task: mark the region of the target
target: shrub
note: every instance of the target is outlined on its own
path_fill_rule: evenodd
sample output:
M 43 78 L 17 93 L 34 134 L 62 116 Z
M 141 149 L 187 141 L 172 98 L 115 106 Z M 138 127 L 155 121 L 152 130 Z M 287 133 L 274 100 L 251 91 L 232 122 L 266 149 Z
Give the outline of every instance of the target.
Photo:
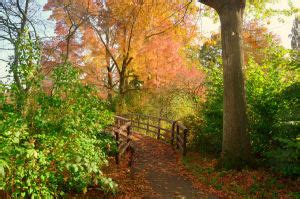
M 186 118 L 184 123 L 190 130 L 193 134 L 194 138 L 194 146 L 203 152 L 205 152 L 213 154 L 221 152 L 222 144 L 222 125 L 223 111 L 222 113 L 223 105 L 223 93 L 222 70 L 220 67 L 213 67 L 211 68 L 205 68 L 206 74 L 207 73 L 205 87 L 206 85 L 206 97 L 201 103 L 200 109 L 201 111 L 198 116 Z
M 1 108 L 0 113 L 0 189 L 4 190 L 11 194 L 14 198 L 26 197 L 51 198 L 60 196 L 69 191 L 87 192 L 87 186 L 98 185 L 105 191 L 115 191 L 116 186 L 110 178 L 105 177 L 101 171 L 101 167 L 107 163 L 107 145 L 113 146 L 113 139 L 101 132 L 113 121 L 112 114 L 108 109 L 106 103 L 98 98 L 96 94 L 96 90 L 91 87 L 81 83 L 79 77 L 80 73 L 71 66 L 67 64 L 59 67 L 55 70 L 52 76 L 54 87 L 51 95 L 46 95 L 38 85 L 32 88 L 27 94 L 24 99 L 21 111 L 15 105 L 16 100 L 20 100 L 12 86 L 6 93 L 0 93 Z
M 248 106 L 249 128 L 253 150 L 257 157 L 264 162 L 287 175 L 295 175 L 299 170 L 296 166 L 298 164 L 299 156 L 298 147 L 300 141 L 296 141 L 299 136 L 299 104 L 300 100 L 299 73 L 299 65 L 294 56 L 299 56 L 295 52 L 286 50 L 280 47 L 274 47 L 273 49 L 269 49 L 265 60 L 258 64 L 254 60 L 250 60 L 246 68 L 246 89 Z M 207 152 L 218 153 L 221 151 L 222 134 L 222 115 L 223 99 L 222 72 L 218 63 L 212 63 L 214 64 L 205 68 L 207 74 L 206 85 L 206 99 L 202 104 L 200 113 L 198 117 L 203 121 L 199 124 L 193 124 L 193 131 L 196 132 L 196 141 L 198 148 Z M 290 154 L 291 158 L 287 161 L 283 163 L 283 158 L 286 154 Z M 294 169 L 287 169 L 294 165 Z M 270 154 L 274 154 L 272 158 Z M 276 160 L 279 164 L 275 164 Z

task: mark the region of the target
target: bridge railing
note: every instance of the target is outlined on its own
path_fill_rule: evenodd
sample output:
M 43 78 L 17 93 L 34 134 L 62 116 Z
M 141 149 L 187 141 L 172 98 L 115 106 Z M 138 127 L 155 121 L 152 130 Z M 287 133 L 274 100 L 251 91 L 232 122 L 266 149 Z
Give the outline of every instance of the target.
M 187 149 L 188 134 L 188 130 L 183 124 L 178 121 L 170 120 L 166 118 L 147 115 L 141 114 L 134 114 L 130 113 L 132 114 L 127 114 L 123 115 L 123 118 L 126 118 L 130 120 L 132 129 L 133 129 L 139 132 L 152 137 L 156 137 L 158 140 L 162 140 L 168 143 L 169 143 L 177 149 L 181 151 L 183 155 L 186 155 Z
M 117 116 L 115 116 L 115 122 L 112 129 L 116 142 L 117 147 L 118 149 L 117 153 L 115 157 L 116 161 L 116 164 L 119 164 L 120 160 L 121 157 L 131 144 L 132 139 L 131 136 L 132 131 L 131 130 L 131 121 L 128 119 L 123 117 Z

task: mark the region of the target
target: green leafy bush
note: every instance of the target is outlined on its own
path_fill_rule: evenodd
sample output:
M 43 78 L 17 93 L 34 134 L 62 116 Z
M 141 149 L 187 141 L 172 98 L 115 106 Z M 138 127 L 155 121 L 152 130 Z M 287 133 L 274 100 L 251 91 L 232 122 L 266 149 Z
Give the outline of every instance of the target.
M 221 152 L 222 142 L 222 137 L 223 99 L 223 94 L 222 69 L 219 67 L 213 67 L 211 68 L 206 68 L 204 69 L 207 75 L 205 86 L 207 87 L 205 100 L 201 101 L 200 112 L 199 116 L 190 116 L 184 120 L 185 125 L 188 127 L 193 134 L 194 146 L 201 151 L 214 154 Z
M 295 177 L 300 175 L 300 158 L 299 160 L 300 154 L 300 139 L 293 139 L 295 140 L 279 138 L 273 140 L 277 140 L 278 147 L 268 152 L 266 152 L 266 155 L 269 159 L 270 164 L 271 164 L 273 169 L 278 172 L 288 176 L 293 176 Z
M 275 47 L 272 49 L 268 49 L 266 59 L 259 64 L 250 59 L 246 69 L 246 88 L 248 107 L 249 129 L 253 151 L 258 158 L 275 169 L 287 175 L 299 175 L 299 147 L 299 142 L 295 141 L 299 136 L 299 104 L 300 100 L 299 73 L 299 62 L 295 61 L 295 56 L 299 56 L 295 52 L 286 50 L 280 47 Z M 206 99 L 202 103 L 198 121 L 189 125 L 196 134 L 196 146 L 202 150 L 213 153 L 218 153 L 221 151 L 222 135 L 223 90 L 222 79 L 222 71 L 219 64 L 215 62 L 205 68 L 207 76 L 206 83 Z M 290 154 L 291 158 L 284 162 L 283 160 L 286 154 Z M 274 163 L 278 160 L 278 164 Z
M 29 53 L 37 53 L 29 47 L 35 44 L 22 45 L 27 54 L 22 62 L 22 67 L 18 68 L 18 73 L 22 78 L 22 88 L 30 88 L 21 92 L 19 87 L 14 84 L 8 86 L 1 85 L 0 92 L 0 190 L 5 190 L 14 198 L 51 198 L 58 197 L 70 191 L 86 192 L 89 186 L 98 186 L 105 191 L 116 191 L 116 184 L 109 178 L 105 177 L 100 168 L 107 164 L 107 156 L 109 145 L 114 146 L 113 138 L 102 132 L 113 120 L 112 113 L 108 109 L 108 105 L 97 97 L 97 93 L 94 88 L 81 83 L 79 71 L 68 64 L 58 66 L 50 77 L 54 87 L 50 95 L 46 95 L 41 86 L 41 81 L 44 77 L 29 74 L 36 74 L 35 68 L 27 68 L 25 63 L 33 63 L 29 61 L 36 58 Z
M 96 97 L 93 88 L 83 85 L 78 78 L 79 73 L 69 65 L 57 67 L 53 76 L 55 85 L 51 96 L 47 96 L 42 92 L 37 91 L 28 97 L 25 111 L 21 113 L 14 111 L 13 105 L 4 103 L 0 114 L 2 118 L 0 125 L 1 132 L 0 137 L 0 171 L 1 175 L 0 184 L 0 188 L 12 193 L 13 197 L 38 196 L 57 196 L 71 190 L 84 191 L 91 185 L 99 185 L 106 191 L 115 189 L 115 185 L 110 179 L 105 177 L 101 171 L 101 167 L 107 163 L 106 146 L 109 144 L 113 145 L 112 140 L 113 139 L 100 132 L 112 122 L 112 114 L 106 109 L 107 105 Z

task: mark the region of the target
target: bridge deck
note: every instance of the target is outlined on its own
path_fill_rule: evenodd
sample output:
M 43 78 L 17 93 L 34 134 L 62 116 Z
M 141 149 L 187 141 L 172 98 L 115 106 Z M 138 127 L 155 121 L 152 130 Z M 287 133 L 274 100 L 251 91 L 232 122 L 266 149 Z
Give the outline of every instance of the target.
M 131 170 L 133 179 L 137 187 L 135 188 L 142 190 L 143 195 L 137 197 L 146 198 L 186 198 L 190 199 L 197 198 L 211 198 L 199 190 L 193 187 L 193 183 L 188 174 L 179 160 L 180 155 L 169 145 L 150 137 L 134 133 L 133 144 L 135 151 Z
M 188 129 L 178 121 L 171 121 L 167 119 L 137 114 L 139 115 L 130 115 L 125 117 L 115 116 L 115 127 L 114 132 L 117 144 L 119 148 L 119 152 L 116 157 L 116 164 L 122 163 L 122 155 L 125 150 L 120 149 L 124 144 L 131 145 L 134 149 L 133 159 L 131 163 L 130 174 L 130 178 L 117 180 L 125 197 L 124 198 L 183 198 L 193 199 L 208 198 L 214 198 L 213 196 L 205 194 L 195 186 L 197 181 L 186 170 L 180 161 L 180 157 L 186 155 Z M 125 172 L 123 171 L 117 172 L 117 176 Z M 125 138 L 121 139 L 120 135 L 125 135 Z M 143 132 L 143 134 L 134 132 L 133 131 Z

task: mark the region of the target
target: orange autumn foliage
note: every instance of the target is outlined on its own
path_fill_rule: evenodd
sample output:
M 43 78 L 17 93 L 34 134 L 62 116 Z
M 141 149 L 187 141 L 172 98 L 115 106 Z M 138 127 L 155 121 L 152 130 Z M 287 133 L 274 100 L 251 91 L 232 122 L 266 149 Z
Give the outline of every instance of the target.
M 172 85 L 176 82 L 178 86 L 185 86 L 200 83 L 192 81 L 183 82 L 196 74 L 201 77 L 200 72 L 193 66 L 188 66 L 186 59 L 182 51 L 185 45 L 192 41 L 195 36 L 194 29 L 193 17 L 195 17 L 196 9 L 193 4 L 179 1 L 156 0 L 158 1 L 146 0 L 141 1 L 131 0 L 132 1 L 125 0 L 117 1 L 113 0 L 99 1 L 86 0 L 82 1 L 68 0 L 49 0 L 43 9 L 52 11 L 51 19 L 55 20 L 56 26 L 57 41 L 52 42 L 52 48 L 56 45 L 59 53 L 63 53 L 67 54 L 67 59 L 75 65 L 80 67 L 85 75 L 84 81 L 123 95 L 129 91 L 134 90 L 130 83 L 137 78 L 144 83 L 144 87 L 153 88 L 160 86 Z M 58 55 L 51 60 L 59 60 Z M 67 44 L 65 38 L 70 39 Z

